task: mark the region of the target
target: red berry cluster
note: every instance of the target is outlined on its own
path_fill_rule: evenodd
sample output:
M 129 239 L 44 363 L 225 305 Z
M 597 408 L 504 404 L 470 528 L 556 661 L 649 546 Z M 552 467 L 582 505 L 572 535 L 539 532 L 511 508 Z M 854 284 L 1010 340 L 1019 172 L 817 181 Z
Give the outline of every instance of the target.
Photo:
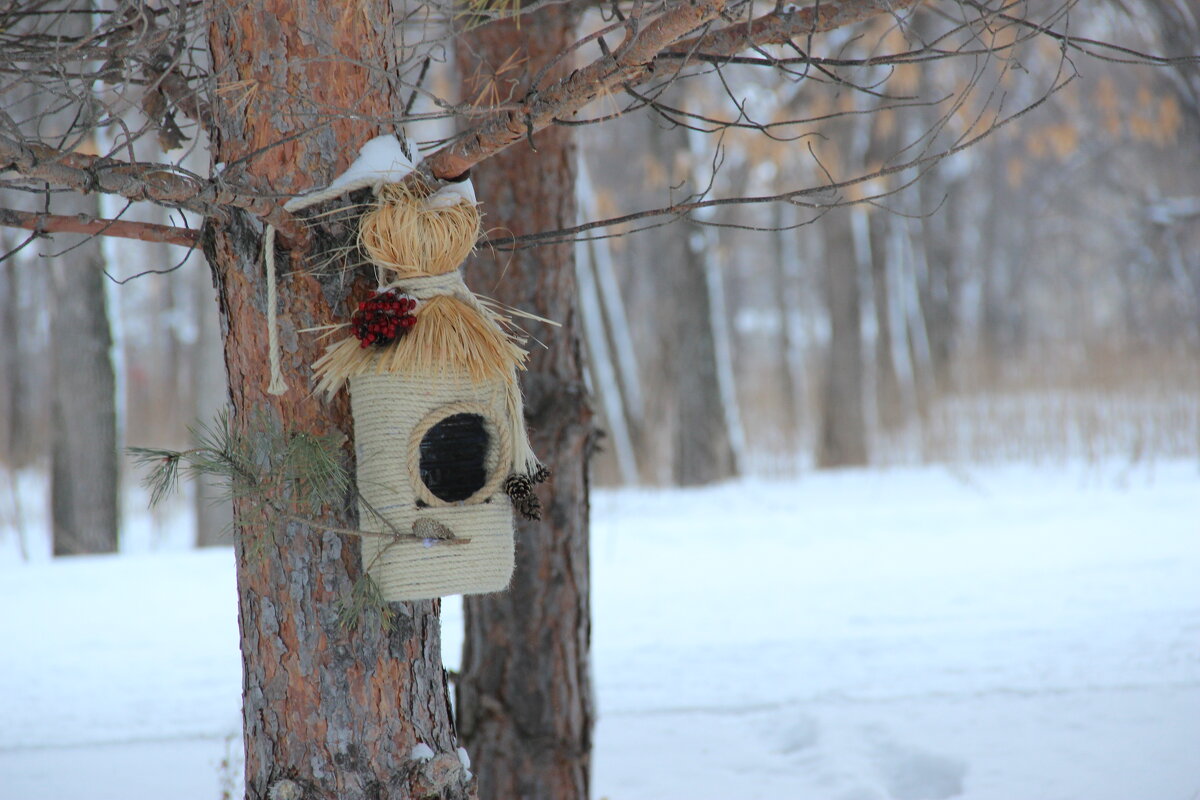
M 372 292 L 368 299 L 359 303 L 358 309 L 352 316 L 351 323 L 355 337 L 359 339 L 361 348 L 371 345 L 383 346 L 391 343 L 408 332 L 417 321 L 411 312 L 416 308 L 417 302 L 414 298 L 401 295 L 394 290 L 388 290 L 380 293 Z

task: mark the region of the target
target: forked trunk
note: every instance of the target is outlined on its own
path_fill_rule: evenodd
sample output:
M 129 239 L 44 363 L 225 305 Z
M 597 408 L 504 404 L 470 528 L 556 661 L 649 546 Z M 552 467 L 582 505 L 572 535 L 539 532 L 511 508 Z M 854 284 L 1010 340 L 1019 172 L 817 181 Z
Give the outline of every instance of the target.
M 530 329 L 549 349 L 535 348 L 523 383 L 527 420 L 534 449 L 553 471 L 542 520 L 518 526 L 516 570 L 508 592 L 468 598 L 463 672 L 457 694 L 460 729 L 479 771 L 479 796 L 488 800 L 581 800 L 588 796 L 593 707 L 591 698 L 588 545 L 588 456 L 592 425 L 582 375 L 572 245 L 568 243 L 509 253 L 483 250 L 469 267 L 468 283 L 484 294 L 563 324 L 560 329 Z M 474 170 L 474 181 L 485 212 L 484 229 L 527 233 L 575 224 L 574 149 L 567 128 L 554 126 L 534 136 L 537 152 L 519 143 Z M 496 68 L 515 61 L 532 75 L 550 58 L 568 51 L 574 22 L 566 6 L 555 6 L 512 23 L 494 24 L 465 36 L 458 62 L 463 75 L 488 74 L 478 68 L 478 58 Z

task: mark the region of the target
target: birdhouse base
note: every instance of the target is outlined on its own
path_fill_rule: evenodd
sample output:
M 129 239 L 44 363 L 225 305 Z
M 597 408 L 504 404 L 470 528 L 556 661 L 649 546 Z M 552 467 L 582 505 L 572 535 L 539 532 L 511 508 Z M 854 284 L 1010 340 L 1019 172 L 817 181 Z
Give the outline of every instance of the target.
M 506 408 L 504 386 L 498 382 L 478 382 L 463 374 L 442 372 L 434 374 L 368 374 L 350 378 L 351 409 L 355 424 L 360 528 L 381 534 L 362 538 L 362 562 L 387 601 L 426 599 L 455 594 L 475 594 L 506 589 L 514 566 L 514 507 L 501 486 L 512 462 L 512 438 L 509 427 L 500 423 Z
M 417 541 L 393 541 L 380 537 L 371 537 L 363 541 L 362 560 L 386 601 L 408 601 L 458 594 L 475 594 L 501 591 L 507 587 L 514 567 L 513 512 L 508 500 L 502 497 L 491 503 L 439 509 L 438 522 L 452 529 L 459 538 L 469 538 L 470 542 L 460 543 L 429 538 Z

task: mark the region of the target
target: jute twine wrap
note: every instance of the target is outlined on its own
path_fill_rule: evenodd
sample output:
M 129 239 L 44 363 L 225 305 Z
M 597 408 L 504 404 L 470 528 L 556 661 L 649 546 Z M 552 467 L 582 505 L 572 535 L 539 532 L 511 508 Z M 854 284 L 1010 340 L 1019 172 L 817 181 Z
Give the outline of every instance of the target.
M 391 373 L 409 378 L 456 373 L 466 374 L 476 384 L 494 384 L 505 400 L 505 413 L 501 418 L 509 429 L 505 435 L 513 443 L 512 456 L 505 471 L 531 475 L 541 465 L 528 443 L 521 395 L 516 373 L 523 365 L 525 353 L 503 330 L 504 320 L 467 288 L 459 270 L 441 275 L 403 278 L 381 286 L 379 290 L 398 289 L 418 300 L 414 331 L 379 352 L 361 346 L 352 336 L 330 346 L 325 355 L 313 365 L 318 376 L 317 391 L 332 395 L 347 381 L 359 375 Z M 451 297 L 466 307 L 441 319 L 429 320 L 431 300 Z M 504 358 L 484 357 L 477 350 L 483 336 L 490 337 L 488 352 L 504 350 Z M 446 347 L 425 338 L 433 325 L 439 338 L 456 342 L 458 346 Z
M 349 380 L 351 404 L 355 425 L 361 529 L 370 531 L 412 533 L 417 520 L 430 517 L 450 530 L 457 539 L 470 539 L 465 545 L 440 541 L 389 540 L 385 537 L 363 537 L 362 561 L 388 601 L 423 599 L 457 593 L 469 594 L 499 591 L 507 587 L 514 565 L 512 505 L 499 488 L 503 463 L 511 458 L 512 442 L 502 421 L 507 413 L 507 398 L 498 384 L 480 384 L 463 375 L 443 374 L 404 376 L 384 373 L 356 376 Z M 490 441 L 486 462 L 489 480 L 475 495 L 461 503 L 446 503 L 433 496 L 424 486 L 419 473 L 419 441 L 435 422 L 457 413 L 477 413 L 483 417 Z

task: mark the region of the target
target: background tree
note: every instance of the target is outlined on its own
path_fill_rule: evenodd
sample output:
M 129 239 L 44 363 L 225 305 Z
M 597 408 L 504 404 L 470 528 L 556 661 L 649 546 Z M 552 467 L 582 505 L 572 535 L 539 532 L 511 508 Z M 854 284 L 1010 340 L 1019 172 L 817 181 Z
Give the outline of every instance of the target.
M 559 322 L 560 329 L 532 331 L 549 346 L 534 349 L 522 382 L 531 443 L 553 473 L 542 521 L 519 521 L 516 543 L 518 564 L 507 592 L 464 598 L 466 629 L 462 671 L 457 683 L 457 727 L 480 769 L 479 798 L 587 798 L 589 789 L 593 702 L 591 694 L 588 520 L 589 458 L 593 431 L 581 364 L 573 247 L 565 242 L 515 253 L 483 249 L 467 268 L 468 283 L 498 300 Z M 569 129 L 554 126 L 480 164 L 472 173 L 480 198 L 487 198 L 485 227 L 516 235 L 566 227 L 575 222 L 575 149 Z M 547 81 L 561 78 L 564 66 L 553 61 L 571 45 L 575 32 L 575 12 L 560 5 L 523 20 L 499 23 L 467 32 L 458 39 L 457 56 L 466 98 L 477 99 L 508 85 L 512 100 L 544 69 Z

